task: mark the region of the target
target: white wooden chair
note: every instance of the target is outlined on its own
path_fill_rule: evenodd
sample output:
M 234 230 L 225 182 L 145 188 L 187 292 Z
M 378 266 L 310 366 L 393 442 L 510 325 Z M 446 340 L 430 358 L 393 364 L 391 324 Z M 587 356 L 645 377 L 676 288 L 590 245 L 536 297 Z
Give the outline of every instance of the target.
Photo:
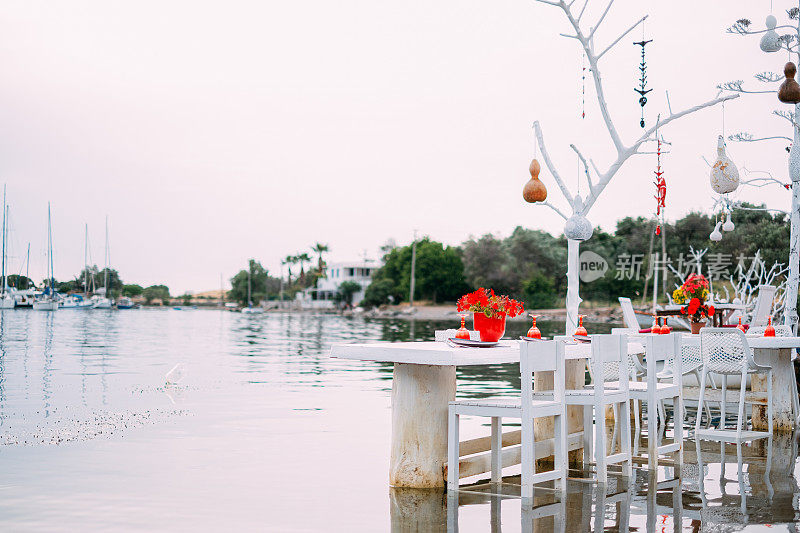
M 704 362 L 700 387 L 699 409 L 704 405 L 706 376 L 713 372 L 722 375 L 722 395 L 720 424 L 716 432 L 701 432 L 699 416 L 695 425 L 695 437 L 704 439 L 740 441 L 771 436 L 773 431 L 773 383 L 771 367 L 759 366 L 754 360 L 745 334 L 736 328 L 712 328 L 706 327 L 700 330 L 701 354 Z M 743 432 L 743 427 L 746 423 L 745 411 L 747 375 L 755 373 L 767 374 L 767 405 L 768 433 L 752 431 Z M 728 375 L 741 375 L 740 394 L 736 431 L 725 430 L 726 422 L 726 409 L 727 379 Z
M 589 362 L 592 375 L 605 377 L 607 364 L 612 363 L 617 369 L 617 386 L 613 387 L 604 379 L 593 378 L 593 384 L 583 389 L 574 390 L 568 389 L 565 396 L 567 405 L 579 405 L 584 407 L 584 461 L 589 462 L 593 457 L 596 464 L 598 483 L 607 483 L 607 465 L 622 463 L 623 475 L 630 477 L 632 467 L 630 435 L 630 425 L 628 347 L 628 338 L 627 334 L 609 335 L 591 335 L 591 357 Z M 620 453 L 607 455 L 605 412 L 606 406 L 613 406 L 616 418 L 615 423 L 620 429 L 616 432 L 619 436 Z M 596 425 L 594 449 L 592 445 L 593 419 Z
M 631 301 L 630 298 L 622 297 L 618 298 L 623 314 L 623 320 L 626 329 L 628 329 L 630 333 L 638 333 L 641 328 Z
M 628 385 L 630 397 L 637 404 L 640 400 L 648 403 L 648 468 L 654 472 L 657 468 L 659 455 L 674 453 L 677 459 L 678 469 L 682 466 L 683 417 L 682 388 L 682 359 L 681 354 L 682 336 L 679 332 L 666 335 L 644 335 L 646 369 L 644 381 L 630 381 Z M 666 445 L 659 445 L 658 413 L 661 413 L 662 422 L 666 425 L 666 419 L 664 415 L 663 402 L 669 398 L 673 401 L 674 417 L 674 443 Z M 657 373 L 657 364 L 660 360 L 671 366 L 671 372 L 667 375 Z M 634 435 L 640 435 L 640 424 L 637 412 Z M 617 386 L 614 382 L 610 386 Z
M 751 315 L 751 319 L 749 324 L 752 329 L 752 327 L 765 326 L 767 323 L 767 318 L 771 313 L 776 287 L 769 285 L 760 285 L 758 288 L 758 292 L 753 310 Z
M 448 436 L 448 471 L 447 485 L 449 490 L 457 490 L 459 485 L 459 428 L 460 416 L 476 416 L 491 417 L 491 481 L 500 483 L 502 479 L 502 417 L 521 419 L 521 451 L 522 483 L 521 494 L 523 499 L 533 498 L 533 484 L 553 480 L 560 480 L 560 491 L 566 493 L 567 471 L 567 435 L 566 404 L 564 400 L 565 378 L 564 341 L 560 341 L 520 342 L 521 395 L 517 398 L 503 398 L 453 401 L 449 403 Z M 555 466 L 552 471 L 536 473 L 535 448 L 533 424 L 535 418 L 554 416 L 554 456 Z M 549 398 L 533 398 L 533 372 L 554 372 L 554 386 Z

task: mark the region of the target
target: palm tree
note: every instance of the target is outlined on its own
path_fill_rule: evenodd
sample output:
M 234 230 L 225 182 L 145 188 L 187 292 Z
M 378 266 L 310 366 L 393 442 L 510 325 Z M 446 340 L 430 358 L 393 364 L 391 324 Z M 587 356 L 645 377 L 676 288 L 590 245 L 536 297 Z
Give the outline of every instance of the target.
M 303 279 L 305 275 L 304 270 L 304 264 L 311 261 L 311 257 L 305 252 L 301 253 L 294 257 L 300 265 L 300 279 Z
M 297 263 L 297 256 L 287 255 L 285 259 L 281 262 L 288 266 L 287 285 L 291 286 L 291 279 L 292 273 L 291 269 L 293 265 Z
M 318 242 L 310 249 L 318 255 L 318 271 L 320 276 L 323 278 L 325 270 L 325 263 L 323 259 L 323 253 L 327 253 L 329 250 L 329 246 L 326 244 Z

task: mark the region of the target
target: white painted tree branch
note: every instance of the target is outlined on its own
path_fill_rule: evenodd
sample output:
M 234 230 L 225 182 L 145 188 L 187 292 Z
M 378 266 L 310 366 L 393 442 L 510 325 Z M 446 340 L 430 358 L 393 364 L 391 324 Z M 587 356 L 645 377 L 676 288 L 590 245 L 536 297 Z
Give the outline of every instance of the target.
M 647 14 L 635 23 L 616 39 L 601 52 L 597 56 L 598 60 L 614 46 L 627 35 L 648 18 Z
M 562 211 L 555 206 L 549 202 L 540 202 L 533 205 L 539 205 L 548 207 L 558 214 L 560 216 L 565 220 L 569 219 L 568 218 L 567 215 L 562 212 Z
M 572 195 L 567 188 L 552 162 L 546 149 L 540 125 L 538 121 L 534 121 L 534 127 L 535 133 L 544 162 L 560 189 L 566 200 L 572 205 L 574 200 Z
M 585 174 L 589 189 L 590 194 L 593 194 L 594 186 L 591 179 L 590 174 L 589 168 L 586 160 L 582 154 L 577 148 L 574 144 L 570 144 L 570 147 L 575 151 L 582 163 L 584 167 Z
M 614 2 L 614 0 L 610 0 L 606 8 L 589 34 L 587 39 L 590 43 L 594 34 L 606 16 Z

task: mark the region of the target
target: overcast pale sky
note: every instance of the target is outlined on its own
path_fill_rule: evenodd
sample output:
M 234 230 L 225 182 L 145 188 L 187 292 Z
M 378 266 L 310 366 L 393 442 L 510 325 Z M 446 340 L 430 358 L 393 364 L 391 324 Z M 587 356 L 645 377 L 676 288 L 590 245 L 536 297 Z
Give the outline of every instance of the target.
M 524 204 L 520 196 L 533 150 L 532 121 L 540 119 L 550 154 L 573 189 L 579 177 L 572 141 L 603 168 L 614 158 L 587 79 L 587 119 L 580 121 L 581 58 L 576 41 L 557 36 L 570 28 L 558 9 L 529 0 L 455 0 L 388 2 L 384 0 L 230 1 L 50 1 L 6 1 L 0 15 L 0 181 L 7 182 L 11 213 L 11 273 L 19 269 L 26 244 L 31 242 L 31 275 L 40 280 L 45 274 L 47 200 L 52 201 L 56 278 L 69 279 L 82 269 L 84 223 L 88 223 L 93 259 L 102 265 L 104 216 L 109 215 L 112 263 L 126 282 L 166 283 L 174 293 L 218 288 L 221 272 L 226 280 L 254 256 L 277 275 L 281 258 L 319 241 L 329 243 L 333 261 L 378 256 L 377 248 L 390 237 L 407 244 L 414 229 L 451 245 L 487 231 L 505 235 L 518 225 L 560 233 L 564 223 L 547 209 Z M 645 109 L 648 125 L 665 109 L 665 89 L 676 111 L 715 97 L 718 82 L 751 78 L 755 72 L 782 69 L 787 53 L 762 54 L 756 37 L 732 36 L 723 30 L 737 18 L 749 17 L 761 28 L 770 10 L 769 0 L 647 2 L 618 0 L 594 37 L 600 50 L 622 30 L 646 13 L 648 80 L 653 92 Z M 712 199 L 704 156 L 712 159 L 723 122 L 719 106 L 675 123 L 663 131 L 673 150 L 663 161 L 668 183 L 667 217 L 674 220 L 691 210 L 710 210 Z M 627 145 L 640 133 L 637 85 L 639 29 L 601 60 L 610 111 Z M 633 158 L 616 177 L 588 216 L 595 225 L 611 230 L 619 217 L 652 214 L 654 155 Z M 746 130 L 765 135 L 792 135 L 789 123 L 770 115 L 771 109 L 789 109 L 773 95 L 746 96 L 726 106 L 725 133 Z M 729 142 L 729 154 L 739 167 L 769 171 L 786 180 L 785 141 L 744 145 Z M 775 187 L 738 192 L 739 198 L 787 209 L 790 194 Z M 606 3 L 592 0 L 584 18 L 587 26 L 598 18 Z M 564 205 L 548 172 L 541 175 L 555 203 Z M 780 25 L 791 2 L 773 0 Z

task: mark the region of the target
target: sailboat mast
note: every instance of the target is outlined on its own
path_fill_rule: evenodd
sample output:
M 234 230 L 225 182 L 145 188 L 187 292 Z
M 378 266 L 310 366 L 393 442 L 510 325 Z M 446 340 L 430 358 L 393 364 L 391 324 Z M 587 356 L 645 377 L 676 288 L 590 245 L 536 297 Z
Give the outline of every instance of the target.
M 106 216 L 105 223 L 105 256 L 104 281 L 105 297 L 108 298 L 108 260 L 109 256 L 108 247 L 108 216 Z
M 88 297 L 88 274 L 89 276 L 88 267 L 88 222 L 85 225 L 85 239 L 84 262 L 84 294 L 87 299 Z
M 3 202 L 3 214 L 2 233 L 3 231 L 2 240 L 2 294 L 4 295 L 6 292 L 7 283 L 6 280 L 6 239 L 7 231 L 6 233 L 7 221 L 6 196 L 6 186 L 4 183 Z
M 48 201 L 48 247 L 49 269 L 51 296 L 52 298 L 54 295 L 54 276 L 53 259 L 52 240 L 51 217 L 51 211 L 50 204 Z

